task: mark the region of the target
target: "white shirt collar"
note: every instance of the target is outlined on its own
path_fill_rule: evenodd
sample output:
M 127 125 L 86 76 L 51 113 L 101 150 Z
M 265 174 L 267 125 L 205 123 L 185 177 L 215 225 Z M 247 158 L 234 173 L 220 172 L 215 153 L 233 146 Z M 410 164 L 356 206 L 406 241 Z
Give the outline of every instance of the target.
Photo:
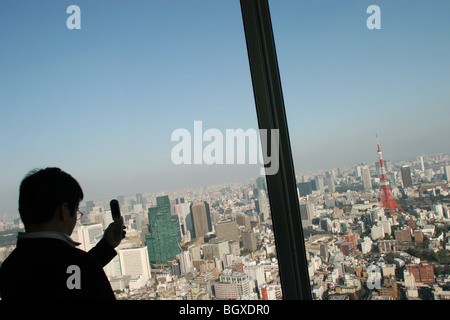
M 42 231 L 40 232 L 19 232 L 18 235 L 18 239 L 29 239 L 48 238 L 61 240 L 63 241 L 70 245 L 70 246 L 75 247 L 81 244 L 72 240 L 69 236 L 63 233 L 56 232 L 52 231 Z

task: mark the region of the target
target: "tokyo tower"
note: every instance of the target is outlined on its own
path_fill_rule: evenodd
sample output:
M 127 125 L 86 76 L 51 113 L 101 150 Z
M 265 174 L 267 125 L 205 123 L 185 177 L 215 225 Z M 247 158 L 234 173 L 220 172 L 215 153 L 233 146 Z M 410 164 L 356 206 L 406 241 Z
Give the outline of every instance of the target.
M 396 208 L 401 211 L 404 212 L 404 211 L 395 200 L 392 194 L 387 177 L 379 142 L 378 139 L 378 135 L 376 135 L 377 139 L 378 155 L 379 164 L 380 168 L 380 185 L 381 189 L 380 202 L 380 207 L 384 208 L 389 210 L 392 215 L 396 215 Z

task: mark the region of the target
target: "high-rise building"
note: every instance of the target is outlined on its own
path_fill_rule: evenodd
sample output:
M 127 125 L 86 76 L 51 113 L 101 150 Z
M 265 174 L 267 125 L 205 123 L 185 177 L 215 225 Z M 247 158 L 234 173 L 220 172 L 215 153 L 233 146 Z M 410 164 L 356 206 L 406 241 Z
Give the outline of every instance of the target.
M 144 205 L 146 203 L 142 193 L 137 193 L 136 196 L 136 200 L 137 204 L 140 204 Z
M 172 274 L 175 276 L 180 276 L 181 274 L 181 270 L 180 265 L 178 261 L 179 260 L 177 260 L 172 263 Z
M 363 186 L 365 190 L 369 190 L 372 189 L 372 185 L 370 172 L 370 168 L 367 166 L 363 166 L 362 169 L 362 178 Z
M 372 240 L 375 240 L 380 239 L 384 237 L 384 230 L 382 225 L 378 225 L 376 226 L 372 226 L 371 229 L 371 236 Z
M 180 253 L 180 249 L 179 244 L 180 240 L 178 224 L 177 220 L 172 218 L 170 208 L 170 201 L 168 196 L 156 197 L 156 207 L 148 208 L 148 213 L 149 223 L 148 227 L 149 235 L 146 235 L 146 242 L 150 264 L 167 265 L 176 258 L 176 255 Z
M 407 227 L 403 228 L 405 229 L 397 230 L 394 232 L 395 238 L 399 243 L 404 242 L 411 242 L 412 240 L 411 235 L 411 231 L 409 227 Z
M 244 273 L 234 272 L 223 273 L 219 278 L 219 282 L 215 285 L 226 284 L 232 284 L 237 286 L 237 290 L 239 298 L 244 299 L 249 295 L 251 294 L 251 290 L 250 281 L 248 275 Z M 217 295 L 217 286 L 216 288 L 216 297 Z M 232 287 L 226 286 L 224 287 L 228 288 Z M 235 290 L 233 287 L 233 291 Z
M 223 238 L 227 240 L 239 242 L 240 241 L 237 223 L 234 221 L 224 221 L 216 224 L 215 225 L 215 232 L 217 237 L 219 238 Z
M 444 165 L 444 175 L 445 179 L 447 182 L 448 184 L 450 181 L 450 166 L 446 165 L 445 167 Z
M 193 230 L 192 224 L 192 220 L 190 215 L 190 207 L 188 203 L 179 203 L 174 206 L 174 210 L 176 215 L 178 215 L 178 219 L 180 231 L 181 239 L 184 242 L 189 242 L 191 239 L 191 230 Z
M 254 250 L 255 252 L 257 248 L 256 243 L 256 237 L 254 232 L 252 231 L 254 230 L 249 230 L 251 231 L 246 231 L 242 232 L 242 236 L 243 244 L 244 248 L 249 250 L 253 252 Z
M 219 282 L 214 284 L 215 297 L 218 299 L 225 300 L 235 300 L 239 299 L 239 294 L 238 285 L 235 283 L 231 283 Z
M 267 191 L 265 182 L 265 178 L 263 177 L 259 177 L 256 179 L 256 183 L 258 190 L 262 190 Z
M 313 187 L 312 186 L 312 182 L 310 181 L 308 182 L 301 182 L 297 183 L 297 187 L 299 191 L 301 197 L 304 197 L 308 195 L 312 194 Z
M 312 186 L 312 190 L 321 191 L 325 190 L 324 189 L 324 181 L 322 176 L 316 176 L 316 178 L 312 180 L 311 181 Z
M 197 260 L 201 260 L 202 258 L 201 246 L 199 245 L 193 245 L 195 246 L 190 246 L 188 250 L 191 256 L 192 261 Z
M 356 177 L 361 177 L 362 175 L 362 165 L 360 165 L 355 168 L 355 173 Z
M 302 227 L 305 228 L 306 228 L 312 225 L 312 221 L 314 213 L 314 205 L 315 204 L 306 202 L 304 203 L 300 203 L 300 212 L 302 223 Z
M 240 213 L 242 214 L 238 214 L 236 218 L 236 221 L 239 226 L 243 226 L 244 228 L 244 230 L 250 230 L 251 228 L 250 218 L 248 215 L 244 214 Z
M 228 242 L 228 240 L 220 238 L 215 238 L 211 240 L 206 244 L 202 246 L 203 253 L 206 260 L 213 260 L 215 259 L 213 258 L 222 259 L 224 255 L 226 255 L 230 253 L 230 248 Z
M 402 179 L 403 187 L 404 188 L 412 187 L 413 184 L 412 183 L 411 171 L 409 166 L 402 166 L 401 169 L 401 175 Z
M 323 260 L 327 262 L 329 257 L 329 252 L 328 245 L 324 244 L 321 244 L 320 247 L 320 256 Z
M 191 272 L 193 272 L 194 269 L 192 261 L 192 257 L 189 251 L 184 251 L 177 255 L 177 259 L 179 260 L 180 270 L 181 274 L 185 274 Z
M 266 193 L 264 190 L 260 190 L 258 194 L 259 211 L 261 218 L 262 221 L 266 221 L 269 217 L 269 203 L 267 198 Z
M 209 233 L 210 232 L 213 230 L 212 225 L 213 225 L 212 221 L 212 217 L 210 209 L 210 202 L 208 201 L 203 201 L 203 202 L 205 206 L 207 220 Z
M 72 234 L 72 239 L 80 244 L 79 248 L 87 252 L 92 248 L 100 241 L 103 236 L 104 231 L 103 230 L 103 224 L 99 223 L 98 224 L 78 225 L 74 230 Z
M 121 249 L 118 251 L 122 273 L 122 275 L 128 275 L 133 276 L 142 275 L 144 282 L 151 278 L 150 265 L 149 260 L 148 251 L 146 247 L 142 247 L 140 248 L 133 248 Z
M 264 271 L 264 267 L 261 265 L 257 265 L 255 266 L 250 266 L 245 269 L 245 273 L 248 274 L 250 282 L 251 281 L 255 281 L 256 283 L 255 287 L 261 286 L 265 284 L 266 284 L 266 280 Z
M 194 236 L 192 237 L 198 238 L 203 237 L 212 230 L 209 227 L 207 211 L 207 208 L 204 202 L 194 202 L 196 203 L 192 203 L 190 208 L 192 216 L 193 225 L 194 229 Z
M 336 191 L 335 186 L 334 178 L 331 172 L 327 171 L 325 174 L 325 178 L 324 180 L 325 184 L 328 188 L 328 192 L 333 193 Z
M 423 156 L 419 156 L 418 158 L 418 162 L 420 166 L 422 172 L 425 172 L 425 169 Z

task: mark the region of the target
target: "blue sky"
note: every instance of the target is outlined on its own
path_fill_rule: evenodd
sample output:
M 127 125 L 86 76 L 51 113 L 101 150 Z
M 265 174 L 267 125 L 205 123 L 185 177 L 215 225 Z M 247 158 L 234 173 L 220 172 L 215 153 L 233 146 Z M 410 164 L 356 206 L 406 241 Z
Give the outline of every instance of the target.
M 259 175 L 259 166 L 174 166 L 170 160 L 170 152 L 175 143 L 170 141 L 171 132 L 179 127 L 193 130 L 193 121 L 202 119 L 204 128 L 257 128 L 257 124 L 239 0 L 130 1 L 0 1 L 0 173 L 0 214 L 14 212 L 17 206 L 17 192 L 20 181 L 27 172 L 35 167 L 58 166 L 80 180 L 88 200 L 202 185 L 238 180 Z M 379 133 L 384 153 L 395 161 L 423 153 L 449 152 L 448 137 L 450 71 L 450 3 L 445 1 L 311 1 L 275 0 L 270 4 L 295 163 L 297 172 L 376 160 L 375 132 Z M 381 7 L 381 30 L 368 30 L 366 7 L 375 3 Z M 68 30 L 66 8 L 74 3 L 81 8 L 81 30 Z
M 450 111 L 450 72 L 450 5 L 448 1 L 398 1 L 271 1 L 271 11 L 290 130 L 294 157 L 297 161 L 297 169 L 301 170 L 300 162 L 311 168 L 311 160 L 315 159 L 317 167 L 330 167 L 329 163 L 344 165 L 350 159 L 356 161 L 376 161 L 376 149 L 375 135 L 378 131 L 384 154 L 394 160 L 414 157 L 420 153 L 450 152 L 448 143 Z M 377 4 L 381 10 L 381 30 L 370 30 L 366 28 L 367 6 Z

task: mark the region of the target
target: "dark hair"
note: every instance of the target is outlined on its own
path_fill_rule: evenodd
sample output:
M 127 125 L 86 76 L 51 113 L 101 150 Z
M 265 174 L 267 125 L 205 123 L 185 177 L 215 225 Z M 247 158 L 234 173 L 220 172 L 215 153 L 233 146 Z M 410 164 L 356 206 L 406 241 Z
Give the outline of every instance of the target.
M 67 202 L 71 214 L 74 215 L 80 201 L 83 199 L 83 192 L 78 182 L 70 175 L 58 168 L 47 168 L 43 169 L 36 169 L 29 172 L 21 182 L 19 193 L 19 211 L 22 221 L 25 226 L 29 224 L 34 224 L 38 225 L 49 221 L 53 218 L 56 208 L 65 202 Z

